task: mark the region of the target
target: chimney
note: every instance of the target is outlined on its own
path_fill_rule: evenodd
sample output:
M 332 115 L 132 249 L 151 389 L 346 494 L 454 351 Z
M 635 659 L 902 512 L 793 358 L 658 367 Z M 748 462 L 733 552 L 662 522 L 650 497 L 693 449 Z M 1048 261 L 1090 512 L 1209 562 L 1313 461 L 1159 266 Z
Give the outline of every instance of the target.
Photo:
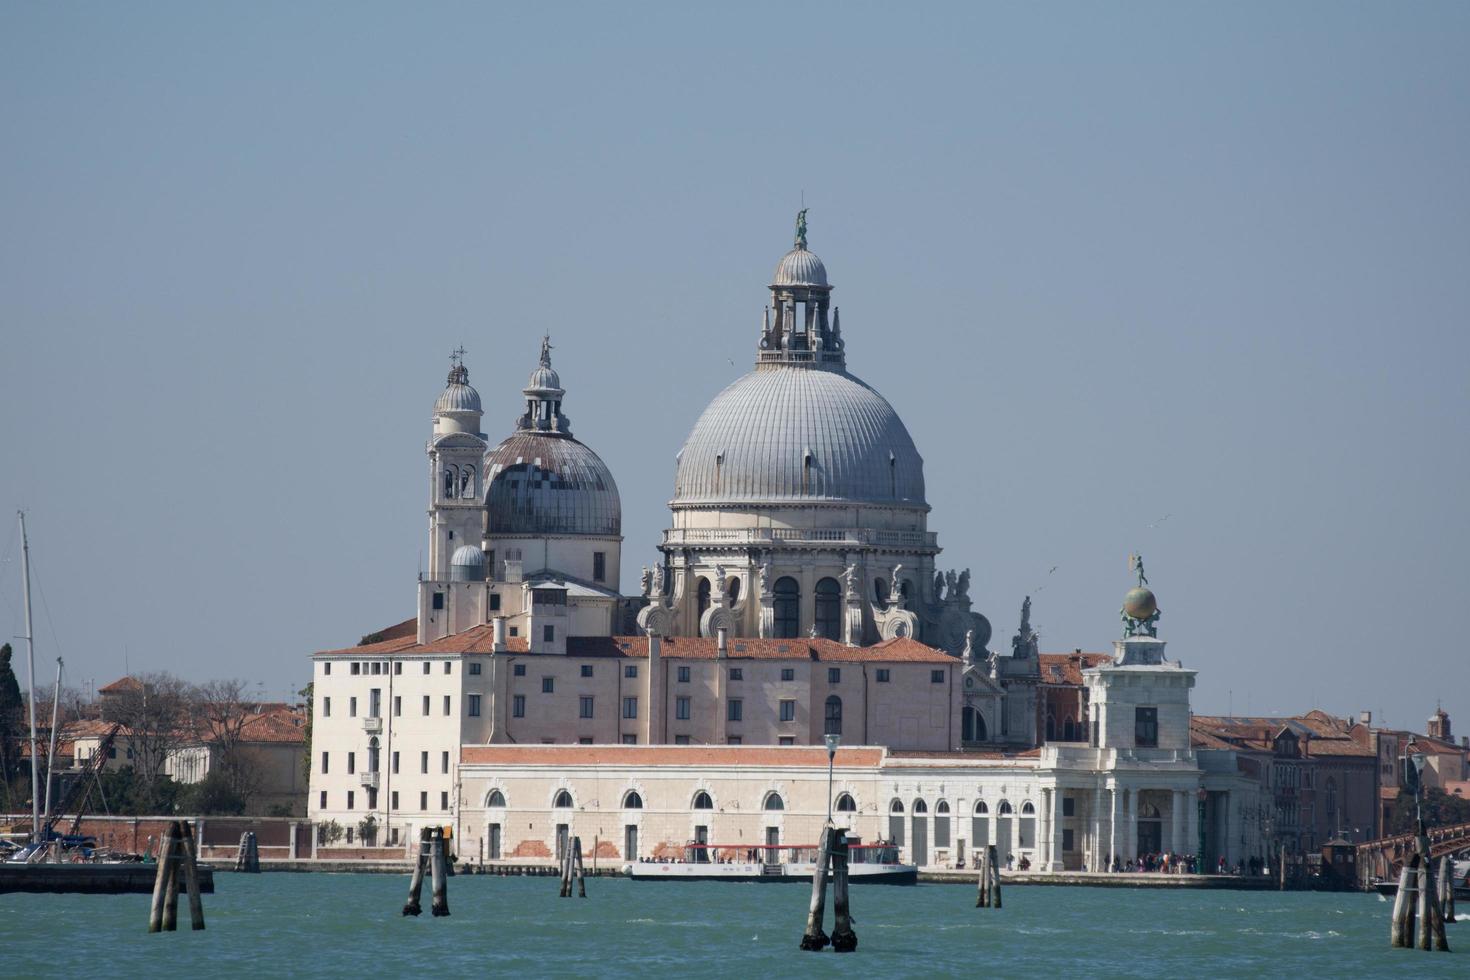
M 1370 726 L 1372 719 L 1372 712 L 1368 710 L 1362 710 L 1359 715 L 1359 722 L 1365 726 Z
M 492 653 L 507 653 L 505 617 L 497 616 L 492 619 Z
M 724 627 L 717 627 L 717 659 L 722 660 L 728 658 L 727 639 L 727 629 Z

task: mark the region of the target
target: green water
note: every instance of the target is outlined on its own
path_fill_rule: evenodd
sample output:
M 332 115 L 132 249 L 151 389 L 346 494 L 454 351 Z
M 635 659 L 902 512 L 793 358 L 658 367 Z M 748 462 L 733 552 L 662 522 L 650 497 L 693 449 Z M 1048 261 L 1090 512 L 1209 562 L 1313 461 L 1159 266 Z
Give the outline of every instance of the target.
M 186 902 L 180 902 L 182 932 L 147 935 L 148 896 L 0 895 L 0 977 L 230 977 L 262 975 L 369 978 L 419 975 L 712 976 L 857 975 L 1156 976 L 1366 977 L 1395 975 L 1470 977 L 1470 924 L 1449 925 L 1451 955 L 1388 948 L 1389 905 L 1374 895 L 1009 886 L 1002 911 L 975 909 L 973 887 L 953 885 L 859 886 L 852 891 L 859 950 L 849 955 L 798 952 L 809 884 L 654 883 L 590 878 L 588 900 L 558 898 L 555 878 L 458 877 L 448 882 L 452 917 L 436 920 L 427 913 L 417 919 L 400 916 L 407 876 L 220 873 L 217 894 L 205 896 L 207 931 L 188 932 Z

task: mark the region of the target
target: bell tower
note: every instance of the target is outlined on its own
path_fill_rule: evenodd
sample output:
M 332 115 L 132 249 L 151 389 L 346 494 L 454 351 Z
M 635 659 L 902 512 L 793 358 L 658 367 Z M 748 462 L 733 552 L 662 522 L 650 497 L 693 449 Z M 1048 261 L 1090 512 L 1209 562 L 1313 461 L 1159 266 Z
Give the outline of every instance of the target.
M 463 362 L 464 349 L 453 351 L 446 387 L 435 404 L 432 435 L 427 446 L 430 480 L 429 533 L 429 558 L 426 576 L 430 581 L 447 581 L 450 577 L 451 557 L 461 545 L 478 545 L 482 537 L 484 484 L 482 468 L 487 442 L 481 430 L 482 410 L 480 395 L 469 383 L 468 371 Z

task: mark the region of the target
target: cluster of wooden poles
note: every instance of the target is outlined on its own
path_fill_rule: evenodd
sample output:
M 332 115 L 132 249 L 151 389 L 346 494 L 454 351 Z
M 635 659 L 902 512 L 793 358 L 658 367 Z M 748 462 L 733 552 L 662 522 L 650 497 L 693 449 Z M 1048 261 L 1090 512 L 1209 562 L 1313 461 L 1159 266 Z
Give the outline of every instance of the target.
M 186 821 L 170 821 L 160 845 L 156 877 L 152 896 L 148 932 L 153 933 L 164 931 L 176 931 L 178 899 L 181 869 L 188 896 L 192 930 L 203 930 L 205 926 L 197 868 L 197 852 L 192 825 Z
M 580 837 L 572 837 L 568 845 L 564 850 L 561 861 L 560 886 L 559 897 L 571 897 L 574 878 L 576 882 L 579 896 L 586 899 L 585 874 L 582 856 L 582 847 Z
M 241 835 L 234 867 L 235 872 L 252 873 L 260 873 L 260 864 L 258 842 L 255 833 L 247 831 Z
M 828 823 L 823 829 L 813 876 L 813 884 L 810 908 L 805 931 L 798 948 L 807 951 L 819 951 L 830 944 L 835 952 L 850 952 L 857 948 L 858 940 L 852 928 L 849 897 L 849 847 L 845 830 Z M 823 930 L 825 911 L 826 887 L 829 871 L 833 882 L 834 928 L 830 938 Z
M 450 915 L 447 899 L 447 889 L 448 865 L 443 827 L 427 827 L 421 829 L 419 851 L 411 880 L 408 899 L 401 912 L 405 916 L 417 916 L 422 913 L 420 898 L 424 877 L 427 871 L 431 878 L 432 897 L 431 910 L 434 917 Z
M 978 881 L 977 908 L 985 907 L 998 909 L 1002 908 L 999 863 L 996 845 L 990 845 L 982 855 L 979 868 Z
M 1391 946 L 1395 948 L 1416 948 L 1423 950 L 1449 951 L 1444 924 L 1455 921 L 1453 876 L 1453 863 L 1449 855 L 1441 858 L 1439 873 L 1435 874 L 1427 836 L 1420 836 L 1416 850 L 1402 869 L 1393 906 L 1391 933 Z

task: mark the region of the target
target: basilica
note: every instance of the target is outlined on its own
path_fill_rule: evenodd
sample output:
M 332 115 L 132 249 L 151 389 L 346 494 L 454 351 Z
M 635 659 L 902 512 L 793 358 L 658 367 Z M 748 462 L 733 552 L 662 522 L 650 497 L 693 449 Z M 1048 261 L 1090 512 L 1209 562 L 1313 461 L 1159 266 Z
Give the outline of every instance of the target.
M 657 545 L 659 560 L 625 591 L 621 577 L 621 500 L 611 468 L 573 434 L 568 395 L 545 338 L 522 393 L 516 429 L 494 444 L 483 430 L 483 403 L 458 355 L 435 406 L 429 445 L 429 556 L 412 619 L 368 633 L 357 646 L 315 653 L 311 816 L 346 826 L 353 847 L 400 852 L 417 826 L 450 824 L 489 860 L 552 858 L 573 836 L 596 843 L 598 858 L 634 861 L 714 837 L 769 845 L 816 836 L 827 803 L 825 738 L 839 739 L 837 816 L 856 834 L 895 841 L 920 865 L 962 862 L 967 849 L 993 843 L 1045 870 L 1108 867 L 1117 856 L 1164 849 L 1243 861 L 1261 848 L 1255 793 L 1227 751 L 1195 752 L 1189 734 L 1189 693 L 1196 674 L 1164 656 L 1156 603 L 1142 576 L 1125 603 L 1126 636 L 1108 653 L 1040 654 L 1026 599 L 1015 636 L 993 652 L 991 622 L 973 606 L 969 569 L 940 567 L 938 534 L 930 529 L 922 455 L 891 404 L 848 369 L 849 350 L 825 265 L 809 248 L 804 210 L 791 248 L 776 264 L 751 370 L 712 398 L 679 450 L 668 526 Z

